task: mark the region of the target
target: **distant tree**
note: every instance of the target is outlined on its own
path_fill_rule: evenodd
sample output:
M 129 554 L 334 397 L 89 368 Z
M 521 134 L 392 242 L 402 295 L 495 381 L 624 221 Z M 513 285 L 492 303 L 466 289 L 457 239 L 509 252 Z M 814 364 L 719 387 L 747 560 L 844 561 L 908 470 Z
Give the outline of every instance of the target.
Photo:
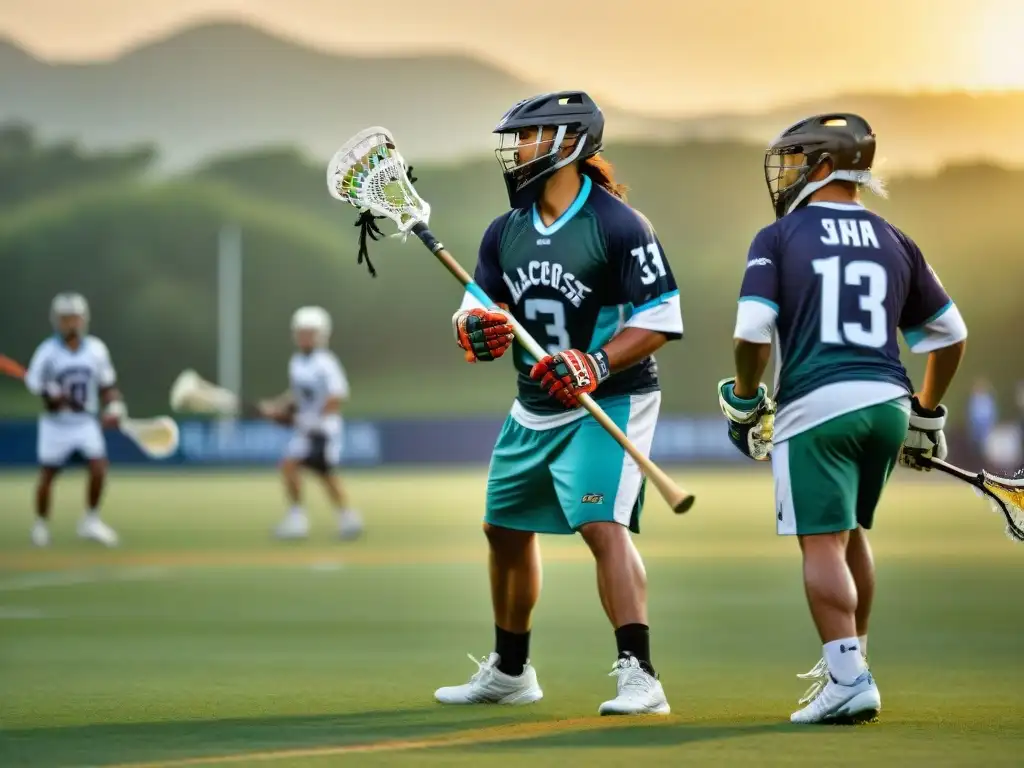
M 67 141 L 44 145 L 38 140 L 33 128 L 23 123 L 7 123 L 0 126 L 0 208 L 5 208 L 57 192 L 90 184 L 137 178 L 150 168 L 156 157 L 155 147 L 145 145 L 112 152 L 87 153 L 75 143 Z

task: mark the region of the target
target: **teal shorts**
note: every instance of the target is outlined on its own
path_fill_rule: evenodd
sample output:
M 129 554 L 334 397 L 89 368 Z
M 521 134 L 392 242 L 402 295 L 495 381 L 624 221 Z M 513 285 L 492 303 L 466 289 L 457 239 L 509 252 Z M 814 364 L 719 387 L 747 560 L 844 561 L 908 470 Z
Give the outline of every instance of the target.
M 500 527 L 547 534 L 572 534 L 590 522 L 617 522 L 638 534 L 645 484 L 645 480 L 636 463 L 614 439 L 588 414 L 569 422 L 546 423 L 517 405 L 503 424 L 491 458 L 487 486 L 485 522 Z M 600 401 L 601 406 L 639 450 L 649 455 L 660 405 L 660 391 L 642 394 L 611 397 Z
M 800 433 L 773 447 L 771 460 L 775 486 L 777 533 L 781 535 L 805 535 L 841 532 L 859 527 L 872 528 L 877 504 L 895 466 L 907 432 L 909 413 L 895 402 L 887 402 L 846 413 Z

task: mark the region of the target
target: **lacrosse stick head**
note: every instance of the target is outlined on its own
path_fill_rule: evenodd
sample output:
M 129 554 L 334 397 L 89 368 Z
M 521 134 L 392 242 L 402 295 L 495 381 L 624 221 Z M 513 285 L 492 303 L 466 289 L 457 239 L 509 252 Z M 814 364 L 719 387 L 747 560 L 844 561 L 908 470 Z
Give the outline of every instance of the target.
M 993 510 L 1003 514 L 1006 524 L 1005 533 L 1012 540 L 1019 543 L 1024 542 L 1024 478 L 1020 477 L 1012 479 L 995 476 L 983 471 L 980 475 L 985 488 L 993 495 L 986 498 Z
M 122 431 L 132 439 L 148 457 L 158 459 L 167 458 L 177 451 L 179 443 L 179 431 L 177 423 L 170 417 L 163 416 L 146 419 L 127 420 L 121 424 Z
M 205 380 L 195 370 L 189 369 L 180 373 L 171 388 L 170 399 L 171 408 L 176 411 L 223 415 L 234 415 L 238 409 L 238 399 L 235 394 L 224 388 L 215 385 Z
M 332 157 L 327 170 L 327 187 L 332 197 L 347 203 L 364 212 L 368 211 L 375 216 L 388 218 L 396 224 L 400 233 L 406 234 L 417 223 L 429 224 L 430 206 L 418 194 L 409 178 L 407 165 L 389 131 L 382 127 L 371 127 L 359 132 L 343 145 Z

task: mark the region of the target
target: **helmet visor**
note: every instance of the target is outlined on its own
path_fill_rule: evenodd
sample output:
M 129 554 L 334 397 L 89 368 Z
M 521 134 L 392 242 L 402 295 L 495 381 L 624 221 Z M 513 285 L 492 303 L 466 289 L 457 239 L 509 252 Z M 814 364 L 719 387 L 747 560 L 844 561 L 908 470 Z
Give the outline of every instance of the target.
M 806 154 L 796 151 L 791 151 L 795 148 L 781 148 L 777 150 L 771 150 L 766 153 L 764 165 L 765 177 L 773 202 L 777 202 L 781 194 L 801 181 L 806 175 L 809 169 L 808 158 Z

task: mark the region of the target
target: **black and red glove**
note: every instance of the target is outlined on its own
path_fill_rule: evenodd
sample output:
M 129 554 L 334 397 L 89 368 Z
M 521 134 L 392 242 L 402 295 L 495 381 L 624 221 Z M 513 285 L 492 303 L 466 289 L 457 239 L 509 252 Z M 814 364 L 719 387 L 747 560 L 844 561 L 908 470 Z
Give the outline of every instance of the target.
M 464 350 L 466 362 L 492 361 L 502 356 L 512 344 L 514 336 L 508 317 L 504 312 L 478 308 L 458 312 L 452 317 L 453 328 L 458 346 Z
M 543 358 L 534 365 L 530 373 L 531 380 L 539 381 L 542 389 L 557 399 L 567 408 L 579 407 L 579 394 L 591 394 L 610 374 L 607 354 L 602 349 L 592 354 L 575 349 L 569 349 Z

